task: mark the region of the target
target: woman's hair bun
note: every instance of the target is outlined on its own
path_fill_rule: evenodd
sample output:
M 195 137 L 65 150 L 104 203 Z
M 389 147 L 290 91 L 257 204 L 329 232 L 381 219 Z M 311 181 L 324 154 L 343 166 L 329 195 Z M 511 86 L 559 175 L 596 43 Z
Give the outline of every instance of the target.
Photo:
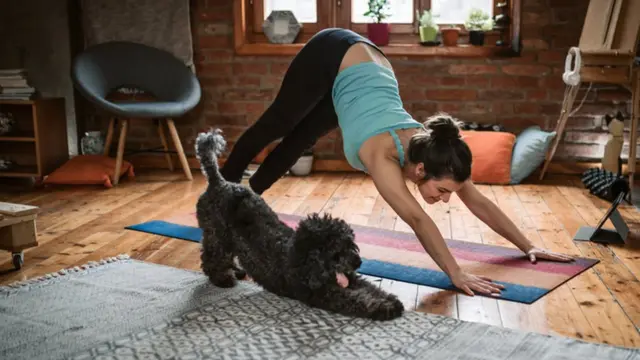
M 439 113 L 428 118 L 424 123 L 425 127 L 431 131 L 431 137 L 435 142 L 453 140 L 461 138 L 460 131 L 460 122 L 449 115 L 444 113 Z

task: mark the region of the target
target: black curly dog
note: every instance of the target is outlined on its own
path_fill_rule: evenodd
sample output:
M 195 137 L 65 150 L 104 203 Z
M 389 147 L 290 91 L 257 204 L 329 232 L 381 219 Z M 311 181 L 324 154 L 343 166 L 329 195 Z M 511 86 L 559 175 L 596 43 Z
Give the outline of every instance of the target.
M 201 260 L 203 270 L 213 284 L 220 287 L 232 287 L 244 274 L 238 275 L 234 257 L 236 256 L 247 274 L 264 289 L 278 295 L 298 300 L 311 306 L 346 315 L 381 320 L 389 320 L 403 315 L 404 307 L 397 297 L 378 288 L 356 273 L 361 264 L 359 249 L 354 240 L 355 236 L 350 226 L 343 220 L 326 215 L 312 214 L 303 219 L 295 230 L 285 224 L 261 197 L 245 186 L 225 181 L 218 170 L 218 157 L 225 150 L 226 142 L 220 130 L 213 130 L 198 135 L 196 142 L 196 154 L 201 164 L 202 172 L 208 177 L 208 186 L 197 202 L 197 217 L 199 226 L 203 231 Z M 345 289 L 339 285 L 336 277 L 337 272 L 343 274 L 350 280 Z

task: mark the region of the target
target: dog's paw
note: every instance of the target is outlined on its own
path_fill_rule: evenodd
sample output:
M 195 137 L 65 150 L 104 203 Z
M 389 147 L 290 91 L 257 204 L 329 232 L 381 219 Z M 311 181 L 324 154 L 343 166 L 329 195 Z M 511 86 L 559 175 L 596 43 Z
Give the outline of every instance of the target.
M 391 320 L 399 317 L 403 314 L 404 310 L 404 306 L 400 300 L 396 297 L 393 297 L 380 302 L 377 307 L 371 314 L 371 319 L 382 321 Z
M 241 269 L 235 269 L 234 271 L 235 277 L 236 279 L 241 280 L 242 280 L 247 278 L 247 273 L 245 270 Z
M 233 274 L 228 274 L 228 273 L 223 276 L 215 277 L 217 278 L 212 279 L 212 282 L 215 286 L 223 288 L 230 288 L 235 286 L 237 281 L 235 275 Z

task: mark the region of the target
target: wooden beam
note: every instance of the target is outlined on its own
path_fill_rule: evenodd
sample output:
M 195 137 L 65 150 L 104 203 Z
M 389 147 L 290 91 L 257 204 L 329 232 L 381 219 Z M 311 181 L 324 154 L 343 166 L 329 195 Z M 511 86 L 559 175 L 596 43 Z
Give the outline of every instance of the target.
M 246 42 L 247 27 L 246 10 L 246 0 L 234 0 L 234 46 L 237 51 L 245 46 Z

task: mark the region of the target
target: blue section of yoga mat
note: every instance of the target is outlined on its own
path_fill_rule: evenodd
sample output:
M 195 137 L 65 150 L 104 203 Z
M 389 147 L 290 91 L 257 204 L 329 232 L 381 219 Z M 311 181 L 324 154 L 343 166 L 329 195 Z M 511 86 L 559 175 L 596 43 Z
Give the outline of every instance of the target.
M 369 259 L 363 259 L 362 264 L 358 271 L 359 273 L 388 279 L 432 287 L 446 290 L 459 291 L 452 283 L 449 278 L 445 273 L 440 271 L 415 267 Z M 508 300 L 527 304 L 531 304 L 549 292 L 550 290 L 536 287 L 529 287 L 511 283 L 496 281 L 494 282 L 505 286 L 505 287 L 498 299 Z
M 433 287 L 446 290 L 460 291 L 451 284 L 449 277 L 444 272 L 408 266 L 363 258 L 362 264 L 358 272 L 362 274 L 393 280 Z M 156 220 L 126 227 L 128 229 L 191 241 L 200 242 L 202 237 L 202 231 L 198 228 Z M 532 304 L 551 290 L 540 288 L 523 286 L 515 284 L 502 282 L 495 282 L 506 286 L 499 299 L 508 300 L 528 304 Z
M 194 227 L 176 224 L 158 220 L 156 220 L 125 227 L 125 229 L 135 230 L 179 239 L 200 242 L 202 237 L 202 229 Z

